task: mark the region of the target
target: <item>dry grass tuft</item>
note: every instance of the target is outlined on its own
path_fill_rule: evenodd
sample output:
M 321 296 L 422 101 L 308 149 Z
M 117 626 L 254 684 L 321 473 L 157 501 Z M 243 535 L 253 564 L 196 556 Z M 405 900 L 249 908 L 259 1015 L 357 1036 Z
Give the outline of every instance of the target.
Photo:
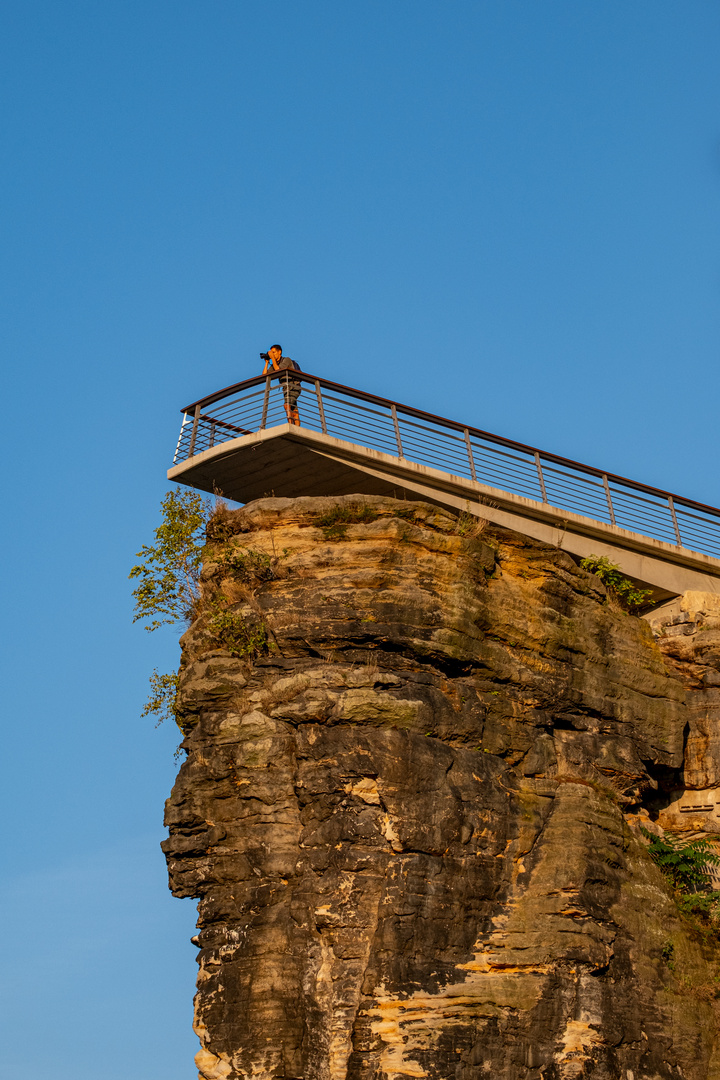
M 489 524 L 487 520 L 478 517 L 464 510 L 457 519 L 455 530 L 456 534 L 464 537 L 475 538 L 481 535 L 485 530 Z

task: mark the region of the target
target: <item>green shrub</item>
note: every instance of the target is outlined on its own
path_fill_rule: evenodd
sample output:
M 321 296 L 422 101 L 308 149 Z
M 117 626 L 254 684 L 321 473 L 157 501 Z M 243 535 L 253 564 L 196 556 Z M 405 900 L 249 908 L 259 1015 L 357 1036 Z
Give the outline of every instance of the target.
M 266 553 L 252 549 L 237 549 L 224 553 L 219 560 L 222 569 L 231 574 L 238 580 L 254 584 L 266 582 L 274 579 L 278 575 L 274 564 L 278 561 L 273 559 Z
M 604 583 L 606 587 L 628 610 L 633 611 L 647 603 L 652 598 L 652 590 L 645 590 L 637 588 L 627 577 L 623 576 L 618 565 L 610 562 L 606 557 L 602 556 L 591 555 L 581 560 L 580 567 L 594 574 Z
M 693 893 L 678 898 L 678 906 L 683 913 L 697 919 L 702 923 L 716 930 L 720 927 L 720 891 L 713 890 L 705 892 Z
M 269 650 L 268 630 L 262 621 L 250 622 L 228 607 L 221 600 L 216 600 L 211 607 L 207 627 L 209 632 L 218 646 L 227 650 L 231 655 L 241 658 L 266 654 Z
M 720 857 L 711 843 L 703 838 L 687 842 L 668 834 L 663 837 L 657 836 L 643 828 L 642 832 L 649 841 L 648 853 L 677 892 L 688 894 L 707 893 L 714 867 L 720 865 Z
M 351 524 L 372 522 L 377 519 L 378 515 L 370 506 L 355 505 L 336 505 L 324 513 L 316 516 L 315 524 L 323 530 L 325 540 L 340 540 L 344 538 L 347 528 Z

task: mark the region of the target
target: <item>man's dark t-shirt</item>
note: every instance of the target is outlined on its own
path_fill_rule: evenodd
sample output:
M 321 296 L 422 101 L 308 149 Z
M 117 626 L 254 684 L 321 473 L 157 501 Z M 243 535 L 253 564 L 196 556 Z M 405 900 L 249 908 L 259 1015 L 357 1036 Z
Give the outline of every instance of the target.
M 292 400 L 296 400 L 302 389 L 300 380 L 292 378 L 288 373 L 280 377 L 279 381 L 283 387 L 288 398 Z M 300 366 L 289 357 L 283 355 L 277 362 L 278 369 L 282 371 L 301 371 Z

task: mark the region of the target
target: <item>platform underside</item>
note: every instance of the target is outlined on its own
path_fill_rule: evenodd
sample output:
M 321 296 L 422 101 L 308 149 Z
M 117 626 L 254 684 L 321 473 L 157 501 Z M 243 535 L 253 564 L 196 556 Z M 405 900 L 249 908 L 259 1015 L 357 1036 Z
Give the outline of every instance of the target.
M 242 504 L 263 497 L 329 496 L 351 494 L 371 494 L 402 498 L 414 498 L 412 493 L 405 494 L 395 481 L 373 476 L 349 462 L 325 457 L 303 440 L 286 434 L 249 445 L 243 445 L 248 437 L 224 444 L 221 449 L 227 452 L 208 459 L 211 450 L 168 472 L 170 478 L 211 493 L 215 486 L 226 497 Z M 175 475 L 180 467 L 182 475 Z

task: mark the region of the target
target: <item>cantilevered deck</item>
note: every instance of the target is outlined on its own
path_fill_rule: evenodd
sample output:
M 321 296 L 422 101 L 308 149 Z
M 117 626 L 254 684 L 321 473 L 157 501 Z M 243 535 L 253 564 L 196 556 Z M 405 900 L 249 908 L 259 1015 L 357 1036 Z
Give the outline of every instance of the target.
M 231 386 L 184 408 L 182 426 L 169 479 L 206 491 L 218 490 L 240 504 L 262 496 L 286 497 L 357 494 L 377 494 L 430 501 L 451 508 L 468 511 L 581 556 L 606 555 L 629 576 L 652 587 L 657 602 L 691 589 L 720 593 L 720 510 L 547 452 L 299 371 L 292 376 L 303 384 L 299 404 L 301 427 L 287 424 L 279 375 L 259 376 Z

